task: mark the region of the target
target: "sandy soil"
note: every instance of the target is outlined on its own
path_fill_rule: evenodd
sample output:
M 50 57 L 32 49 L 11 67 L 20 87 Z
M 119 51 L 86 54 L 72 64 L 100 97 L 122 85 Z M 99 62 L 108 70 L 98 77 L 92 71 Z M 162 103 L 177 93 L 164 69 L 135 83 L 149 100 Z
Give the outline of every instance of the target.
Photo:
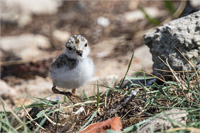
M 17 58 L 11 53 L 4 53 L 1 59 L 1 79 L 14 90 L 15 90 L 16 94 L 3 97 L 11 107 L 19 106 L 22 102 L 27 105 L 33 101 L 28 97 L 45 97 L 58 98 L 58 96 L 52 95 L 51 89 L 52 83 L 48 76 L 48 67 L 51 62 L 57 55 L 63 51 L 64 46 L 64 42 L 55 38 L 53 34 L 56 30 L 68 32 L 70 35 L 77 34 L 83 35 L 88 39 L 91 49 L 91 57 L 94 61 L 95 67 L 95 75 L 87 85 L 80 88 L 77 92 L 78 95 L 82 95 L 83 88 L 87 95 L 93 95 L 96 91 L 96 85 L 97 80 L 107 83 L 111 82 L 114 77 L 120 80 L 124 75 L 133 51 L 144 44 L 143 40 L 143 36 L 146 31 L 153 26 L 145 19 L 138 20 L 131 22 L 126 21 L 124 18 L 124 14 L 130 11 L 138 10 L 138 5 L 144 7 L 154 7 L 159 10 L 163 10 L 163 2 L 140 1 L 130 2 L 126 1 L 106 2 L 91 2 L 87 1 L 83 2 L 67 2 L 66 0 L 55 15 L 33 15 L 33 21 L 29 25 L 22 27 L 18 27 L 18 25 L 14 23 L 2 23 L 1 30 L 1 37 L 9 36 L 13 36 L 30 33 L 31 34 L 39 34 L 49 38 L 51 47 L 43 50 L 43 54 L 35 58 L 24 60 Z M 132 66 L 129 75 L 133 75 L 137 71 L 142 69 L 142 65 L 141 58 L 146 58 L 144 54 L 144 57 L 134 58 Z M 97 19 L 102 16 L 108 19 L 110 24 L 105 27 L 97 23 Z M 146 70 L 151 73 L 151 66 L 147 66 Z M 166 16 L 159 17 L 162 21 Z M 106 89 L 102 87 L 100 90 L 102 92 Z M 139 67 L 133 67 L 139 64 Z

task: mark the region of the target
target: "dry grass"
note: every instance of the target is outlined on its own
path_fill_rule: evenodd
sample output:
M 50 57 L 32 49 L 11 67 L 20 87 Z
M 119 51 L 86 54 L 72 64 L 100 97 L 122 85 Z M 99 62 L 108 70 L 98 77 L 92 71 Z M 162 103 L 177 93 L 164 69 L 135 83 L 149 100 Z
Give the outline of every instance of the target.
M 0 114 L 0 131 L 5 132 L 20 132 L 24 131 L 45 132 L 51 131 L 52 132 L 58 131 L 73 132 L 77 132 L 89 125 L 89 124 L 106 120 L 115 116 L 119 116 L 121 119 L 123 127 L 123 132 L 136 131 L 141 125 L 145 123 L 158 113 L 168 109 L 177 108 L 182 110 L 186 110 L 189 114 L 187 118 L 187 124 L 180 127 L 175 127 L 167 132 L 185 130 L 200 128 L 200 91 L 200 80 L 199 78 L 200 70 L 196 70 L 193 72 L 177 72 L 172 69 L 166 61 L 165 63 L 169 68 L 173 76 L 174 81 L 166 81 L 160 78 L 158 78 L 164 82 L 160 85 L 155 82 L 152 84 L 136 84 L 130 83 L 126 88 L 122 88 L 122 82 L 124 81 L 130 67 L 130 62 L 126 74 L 119 84 L 119 86 L 116 86 L 113 81 L 109 85 L 105 84 L 101 85 L 97 84 L 97 88 L 100 89 L 105 86 L 108 89 L 104 93 L 95 95 L 91 97 L 84 96 L 83 101 L 73 104 L 65 102 L 47 100 L 46 98 L 40 99 L 34 98 L 35 102 L 30 105 L 25 107 L 22 105 L 20 108 L 5 110 Z M 130 96 L 132 91 L 139 87 L 140 89 L 136 96 Z M 3 100 L 1 98 L 2 106 L 7 106 Z M 148 79 L 148 77 L 144 75 L 144 79 Z M 132 57 L 130 61 L 131 63 Z

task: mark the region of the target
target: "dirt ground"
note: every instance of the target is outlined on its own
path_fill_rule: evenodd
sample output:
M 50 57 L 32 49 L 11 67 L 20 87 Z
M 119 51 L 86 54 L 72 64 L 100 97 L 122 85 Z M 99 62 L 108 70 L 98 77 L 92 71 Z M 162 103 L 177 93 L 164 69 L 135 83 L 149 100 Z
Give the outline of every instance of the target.
M 38 34 L 47 37 L 50 41 L 51 48 L 46 49 L 42 49 L 43 53 L 39 56 L 26 60 L 21 59 L 10 53 L 3 52 L 1 59 L 1 79 L 14 90 L 14 95 L 9 95 L 10 92 L 6 92 L 8 95 L 2 97 L 10 107 L 16 107 L 22 104 L 27 105 L 35 101 L 29 97 L 35 97 L 42 98 L 46 97 L 49 99 L 63 99 L 63 96 L 54 95 L 51 91 L 52 83 L 48 76 L 48 68 L 52 60 L 63 51 L 64 46 L 64 42 L 55 39 L 53 34 L 55 30 L 63 31 L 67 31 L 70 35 L 79 34 L 83 35 L 88 39 L 91 50 L 91 58 L 93 59 L 95 66 L 95 75 L 88 84 L 82 87 L 77 91 L 77 95 L 82 96 L 83 89 L 87 95 L 90 96 L 96 93 L 96 83 L 98 79 L 100 84 L 105 83 L 110 83 L 116 77 L 119 81 L 124 75 L 133 51 L 143 45 L 144 45 L 143 36 L 153 25 L 148 22 L 145 18 L 136 20 L 129 22 L 124 19 L 124 14 L 128 12 L 138 10 L 139 6 L 144 8 L 151 7 L 165 12 L 162 17 L 156 17 L 161 21 L 167 17 L 167 14 L 164 8 L 163 2 L 159 1 L 137 1 L 133 2 L 129 1 L 112 1 L 108 2 L 102 1 L 98 2 L 82 1 L 84 2 L 74 1 L 64 1 L 59 8 L 57 13 L 52 15 L 34 15 L 31 23 L 23 27 L 19 27 L 16 23 L 1 23 L 1 37 L 11 36 L 15 36 L 23 34 L 32 34 L 36 35 Z M 137 71 L 142 69 L 142 67 L 138 68 L 134 68 L 134 64 L 141 64 L 140 59 L 135 59 L 133 60 L 131 69 L 129 75 L 133 75 Z M 104 26 L 98 24 L 97 19 L 102 16 L 109 20 L 109 26 Z M 107 88 L 101 87 L 99 92 L 103 92 Z M 152 72 L 151 67 L 146 68 L 148 72 Z
M 119 115 L 122 122 L 122 127 L 126 128 L 146 119 L 148 115 L 142 112 L 146 112 L 153 114 L 160 112 L 157 108 L 149 107 L 145 108 L 145 102 L 140 99 L 145 97 L 145 92 L 141 89 L 138 93 L 138 98 L 132 97 L 131 100 L 123 104 L 130 95 L 117 90 L 109 90 L 103 86 L 113 84 L 112 87 L 117 84 L 125 75 L 131 57 L 134 51 L 134 55 L 128 75 L 131 76 L 135 75 L 144 68 L 146 72 L 152 73 L 152 63 L 151 56 L 148 50 L 144 45 L 143 35 L 150 29 L 156 27 L 146 19 L 141 13 L 142 8 L 148 11 L 151 16 L 162 22 L 170 16 L 165 7 L 163 1 L 147 1 L 136 0 L 132 1 L 62 1 L 56 14 L 31 14 L 32 21 L 26 25 L 21 26 L 16 22 L 1 21 L 1 39 L 8 37 L 13 37 L 20 38 L 19 35 L 27 35 L 36 36 L 39 38 L 45 38 L 43 41 L 44 44 L 46 39 L 49 43 L 48 47 L 43 46 L 33 47 L 29 45 L 30 48 L 26 51 L 27 55 L 19 54 L 20 48 L 18 48 L 18 44 L 14 43 L 9 47 L 13 47 L 13 51 L 5 51 L 3 47 L 0 49 L 1 65 L 0 96 L 6 104 L 5 108 L 11 107 L 12 108 L 29 105 L 39 99 L 44 102 L 51 101 L 53 106 L 45 108 L 46 114 L 50 112 L 49 118 L 58 124 L 48 121 L 42 126 L 50 132 L 58 131 L 63 132 L 75 132 L 79 131 L 92 115 L 97 111 L 97 113 L 90 123 L 100 122 Z M 95 67 L 95 73 L 93 77 L 88 83 L 77 90 L 76 94 L 81 97 L 91 96 L 89 101 L 85 100 L 84 106 L 80 105 L 72 106 L 70 101 L 65 101 L 66 97 L 54 94 L 51 90 L 52 82 L 49 76 L 49 66 L 53 59 L 58 55 L 63 52 L 66 39 L 75 34 L 81 34 L 87 38 L 91 49 L 90 57 L 93 59 Z M 28 109 L 30 115 L 34 118 L 44 108 L 32 107 Z M 100 103 L 106 103 L 107 105 L 101 104 L 97 110 L 96 100 L 98 88 L 100 92 Z M 32 123 L 27 125 L 30 130 L 35 129 L 36 125 Z M 77 115 L 74 113 L 82 107 L 84 107 L 84 111 Z M 63 104 L 58 104 L 56 100 L 60 100 Z M 0 111 L 3 111 L 3 106 L 0 106 Z M 40 124 L 41 119 L 35 121 Z M 173 3 L 178 5 L 178 1 Z M 124 90 L 127 92 L 132 90 Z M 32 58 L 31 54 L 35 55 Z M 24 36 L 28 38 L 30 36 Z M 99 88 L 97 86 L 98 82 Z
M 69 35 L 80 34 L 84 36 L 88 39 L 91 49 L 91 57 L 94 61 L 95 67 L 95 74 L 93 79 L 84 87 L 83 87 L 88 95 L 93 95 L 90 93 L 95 93 L 96 91 L 95 85 L 97 80 L 101 80 L 106 82 L 110 82 L 115 77 L 119 79 L 123 77 L 130 59 L 133 50 L 143 45 L 143 36 L 147 29 L 151 28 L 153 25 L 149 23 L 146 19 L 136 20 L 132 22 L 128 22 L 124 19 L 123 15 L 127 12 L 134 10 L 138 10 L 138 6 L 145 7 L 154 7 L 163 10 L 163 3 L 158 1 L 154 2 L 148 1 L 137 1 L 133 2 L 125 1 L 107 2 L 103 1 L 99 2 L 91 2 L 87 1 L 81 2 L 77 1 L 73 2 L 69 2 L 65 1 L 59 8 L 57 13 L 53 15 L 34 15 L 31 24 L 20 28 L 16 23 L 1 23 L 1 37 L 10 36 L 14 36 L 27 33 L 34 34 L 39 34 L 45 36 L 50 40 L 51 46 L 50 48 L 43 50 L 44 55 L 25 61 L 15 57 L 12 53 L 4 53 L 1 59 L 2 64 L 1 69 L 1 78 L 10 86 L 15 89 L 18 94 L 13 97 L 6 98 L 5 100 L 11 100 L 13 105 L 18 105 L 26 96 L 42 97 L 51 95 L 51 82 L 48 76 L 48 67 L 51 62 L 57 55 L 63 51 L 64 46 L 63 42 L 55 39 L 52 34 L 54 30 L 66 31 L 71 34 Z M 109 19 L 109 26 L 105 27 L 97 23 L 97 19 L 101 16 Z M 134 65 L 129 75 L 133 75 L 134 72 L 143 68 L 135 70 Z M 158 18 L 162 21 L 166 16 Z M 135 63 L 141 63 L 136 58 Z M 81 95 L 82 91 L 78 91 L 78 95 Z M 152 71 L 150 67 L 148 71 Z M 104 91 L 102 87 L 100 91 Z

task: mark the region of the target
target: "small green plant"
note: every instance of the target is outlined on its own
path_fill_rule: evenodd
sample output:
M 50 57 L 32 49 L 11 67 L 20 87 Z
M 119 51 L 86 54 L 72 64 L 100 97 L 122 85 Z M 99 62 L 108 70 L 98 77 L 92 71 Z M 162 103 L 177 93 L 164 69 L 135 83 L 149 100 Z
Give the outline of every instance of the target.
M 173 16 L 173 14 L 175 11 L 174 5 L 172 0 L 164 0 L 164 3 L 165 7 L 171 16 L 172 14 Z
M 145 15 L 145 17 L 151 24 L 156 25 L 154 26 L 160 25 L 160 21 L 159 20 L 152 17 L 146 12 L 144 8 L 140 6 L 139 8 L 141 12 Z
M 53 131 L 55 132 L 71 124 L 68 131 L 72 131 L 74 124 L 80 123 L 80 125 L 75 128 L 75 131 L 80 131 L 87 127 L 90 124 L 110 118 L 117 114 L 121 117 L 122 123 L 124 123 L 129 120 L 139 118 L 139 121 L 135 122 L 134 124 L 130 122 L 121 132 L 135 132 L 140 130 L 141 125 L 145 124 L 157 117 L 160 112 L 172 109 L 179 109 L 187 112 L 187 120 L 185 125 L 183 124 L 175 125 L 171 130 L 165 130 L 171 132 L 188 131 L 200 131 L 200 78 L 199 80 L 200 69 L 195 70 L 192 72 L 183 72 L 186 74 L 182 76 L 176 76 L 180 73 L 169 69 L 173 73 L 174 81 L 166 81 L 153 75 L 151 76 L 147 76 L 148 74 L 143 71 L 143 77 L 128 77 L 127 75 L 130 68 L 133 56 L 132 55 L 124 77 L 122 79 L 119 83 L 115 78 L 108 84 L 102 81 L 102 85 L 97 82 L 97 95 L 89 97 L 84 93 L 84 100 L 75 104 L 66 104 L 66 102 L 46 100 L 46 98 L 37 98 L 29 97 L 36 102 L 26 106 L 21 106 L 20 108 L 10 109 L 6 104 L 3 99 L 0 99 L 4 110 L 0 114 L 0 131 L 3 132 L 49 132 Z M 163 81 L 163 84 L 158 84 L 155 82 L 149 85 L 145 82 L 140 84 L 136 84 L 131 81 L 145 79 L 151 79 L 153 78 L 157 78 Z M 135 96 L 131 98 L 129 102 L 124 102 L 129 97 L 134 89 L 140 89 Z M 34 118 L 30 115 L 28 109 L 32 109 L 37 108 L 39 109 Z M 130 84 L 128 87 L 124 88 L 121 83 L 128 80 Z M 98 93 L 102 86 L 108 89 L 104 93 Z M 19 116 L 19 112 L 25 112 L 24 116 Z M 173 120 L 167 118 L 167 120 L 174 124 Z M 84 111 L 77 113 L 79 109 L 84 109 Z M 34 128 L 30 128 L 30 124 L 35 125 Z M 163 128 L 162 132 L 166 132 Z M 133 112 L 136 107 L 136 112 Z M 154 127 L 152 125 L 152 132 Z M 141 108 L 143 109 L 138 112 Z M 133 113 L 129 115 L 132 111 Z

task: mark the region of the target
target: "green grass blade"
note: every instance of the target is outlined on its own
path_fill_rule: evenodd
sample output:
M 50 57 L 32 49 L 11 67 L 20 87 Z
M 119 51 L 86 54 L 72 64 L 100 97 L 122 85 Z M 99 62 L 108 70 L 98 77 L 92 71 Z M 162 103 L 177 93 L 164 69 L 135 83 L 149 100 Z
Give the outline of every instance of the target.
M 99 107 L 100 98 L 99 87 L 98 80 L 97 83 L 97 111 Z
M 173 1 L 169 0 L 164 0 L 164 3 L 165 7 L 170 14 L 172 15 L 175 11 L 173 3 Z
M 123 79 L 122 80 L 119 87 L 120 89 L 127 75 L 129 70 L 132 63 L 133 58 L 134 54 L 134 53 L 133 51 L 131 58 L 129 62 L 128 67 Z
M 140 6 L 139 8 L 142 13 L 143 13 L 145 17 L 151 24 L 156 25 L 154 26 L 160 25 L 160 24 L 159 20 L 155 19 L 148 15 L 148 14 L 144 9 L 144 8 Z
M 95 111 L 90 118 L 84 125 L 80 130 L 80 131 L 84 129 L 92 120 L 96 115 L 98 111 Z
M 90 100 L 90 99 L 85 92 L 84 88 L 83 91 L 83 99 L 85 99 Z

